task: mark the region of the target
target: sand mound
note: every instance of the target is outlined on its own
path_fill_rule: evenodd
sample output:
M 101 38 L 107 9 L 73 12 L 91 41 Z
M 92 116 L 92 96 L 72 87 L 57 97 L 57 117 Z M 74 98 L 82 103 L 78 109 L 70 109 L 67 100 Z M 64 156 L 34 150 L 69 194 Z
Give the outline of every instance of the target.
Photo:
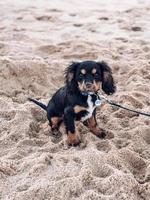
M 50 2 L 40 1 L 36 2 L 32 1 L 21 2 L 16 0 L 12 2 L 8 0 L 0 4 L 0 15 L 1 19 L 0 30 L 0 199 L 5 200 L 47 200 L 73 200 L 78 199 L 85 200 L 89 199 L 96 200 L 150 200 L 150 121 L 148 117 L 141 116 L 104 104 L 98 111 L 97 117 L 99 126 L 108 130 L 109 134 L 105 140 L 98 139 L 87 130 L 81 123 L 77 124 L 82 142 L 79 147 L 67 147 L 64 126 L 61 127 L 62 137 L 55 139 L 51 134 L 45 112 L 27 100 L 28 95 L 47 103 L 52 95 L 63 83 L 63 71 L 70 62 L 90 59 L 95 60 L 105 60 L 112 68 L 117 87 L 117 93 L 110 98 L 125 105 L 148 112 L 150 111 L 150 59 L 149 50 L 150 43 L 149 0 L 135 1 L 130 2 L 113 0 L 113 1 L 63 1 Z

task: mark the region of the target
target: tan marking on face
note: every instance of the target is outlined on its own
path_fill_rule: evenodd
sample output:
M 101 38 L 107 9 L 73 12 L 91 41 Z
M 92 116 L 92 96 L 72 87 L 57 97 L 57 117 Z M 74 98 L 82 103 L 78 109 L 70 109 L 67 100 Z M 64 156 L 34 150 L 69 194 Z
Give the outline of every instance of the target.
M 92 70 L 92 74 L 95 74 L 97 71 L 94 67 Z
M 95 79 L 93 83 L 94 85 L 94 90 L 97 91 L 100 89 L 100 81 L 95 81 Z
M 77 113 L 81 112 L 82 111 L 86 110 L 86 108 L 82 106 L 77 105 L 77 106 L 74 107 L 74 112 Z
M 82 82 L 78 82 L 78 86 L 80 91 L 84 91 L 86 87 L 84 81 Z
M 81 69 L 81 73 L 85 75 L 86 74 L 86 70 L 85 69 Z

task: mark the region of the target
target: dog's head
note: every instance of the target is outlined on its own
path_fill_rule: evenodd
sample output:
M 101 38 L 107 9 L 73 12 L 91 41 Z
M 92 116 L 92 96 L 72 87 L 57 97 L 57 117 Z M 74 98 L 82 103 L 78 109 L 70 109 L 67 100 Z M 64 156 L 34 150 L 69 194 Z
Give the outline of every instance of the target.
M 79 90 L 81 92 L 90 92 L 94 93 L 98 91 L 100 88 L 101 87 L 104 92 L 109 95 L 114 93 L 116 88 L 114 84 L 114 81 L 112 76 L 112 72 L 109 66 L 104 62 L 85 61 L 83 62 L 76 62 L 71 64 L 65 71 L 65 75 L 66 83 L 70 91 L 75 92 L 75 90 Z

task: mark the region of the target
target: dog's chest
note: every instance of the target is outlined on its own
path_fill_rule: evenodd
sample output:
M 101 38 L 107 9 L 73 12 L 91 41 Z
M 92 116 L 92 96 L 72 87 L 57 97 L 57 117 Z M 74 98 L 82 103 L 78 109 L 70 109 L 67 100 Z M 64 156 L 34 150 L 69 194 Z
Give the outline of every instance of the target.
M 89 94 L 88 96 L 87 101 L 88 106 L 86 110 L 87 112 L 87 113 L 83 118 L 82 116 L 81 121 L 84 121 L 92 117 L 93 112 L 96 106 L 95 105 L 93 101 L 92 102 L 92 98 Z

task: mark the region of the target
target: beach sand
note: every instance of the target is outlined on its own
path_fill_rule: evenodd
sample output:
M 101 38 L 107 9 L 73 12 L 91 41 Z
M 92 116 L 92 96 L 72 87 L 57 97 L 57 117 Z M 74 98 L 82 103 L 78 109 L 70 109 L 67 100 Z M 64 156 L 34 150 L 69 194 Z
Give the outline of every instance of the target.
M 103 140 L 94 136 L 81 123 L 77 123 L 82 143 L 79 147 L 68 147 L 66 143 L 66 136 L 64 126 L 61 127 L 62 137 L 58 139 L 52 138 L 45 112 L 33 103 L 27 101 L 27 97 L 34 97 L 47 104 L 53 93 L 64 84 L 63 70 L 73 61 L 96 60 L 104 60 L 111 66 L 117 87 L 117 92 L 108 98 L 114 101 L 138 110 L 150 112 L 150 0 L 121 1 L 117 0 L 91 0 L 83 1 L 79 0 L 33 1 L 6 0 L 0 2 L 0 200 L 7 200 L 107 200 L 150 200 L 150 118 L 143 116 L 139 116 L 133 113 L 104 104 L 98 109 L 97 118 L 99 126 L 109 131 L 107 138 Z

